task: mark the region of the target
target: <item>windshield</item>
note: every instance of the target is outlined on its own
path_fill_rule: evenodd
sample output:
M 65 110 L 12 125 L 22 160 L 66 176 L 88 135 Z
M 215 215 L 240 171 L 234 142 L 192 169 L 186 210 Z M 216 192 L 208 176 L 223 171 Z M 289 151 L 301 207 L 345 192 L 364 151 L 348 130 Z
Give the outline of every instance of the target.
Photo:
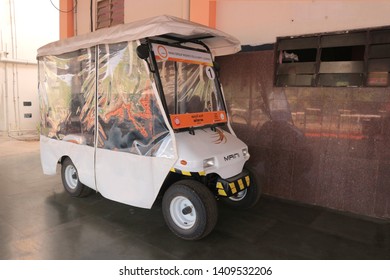
M 216 74 L 212 66 L 213 65 L 210 53 L 158 44 L 152 44 L 158 67 L 161 81 L 172 125 L 174 129 L 212 125 L 227 122 L 226 114 L 222 97 L 218 84 Z

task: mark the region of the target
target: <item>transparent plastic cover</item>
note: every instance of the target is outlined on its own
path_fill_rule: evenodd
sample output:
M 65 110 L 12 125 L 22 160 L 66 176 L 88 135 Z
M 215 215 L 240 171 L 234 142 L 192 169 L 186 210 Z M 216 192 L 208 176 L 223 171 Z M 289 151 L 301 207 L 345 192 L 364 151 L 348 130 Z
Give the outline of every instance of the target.
M 85 145 L 94 146 L 97 132 L 97 147 L 100 148 L 150 156 L 154 156 L 162 141 L 169 133 L 156 100 L 147 68 L 142 60 L 137 57 L 135 50 L 138 44 L 134 41 L 112 44 L 108 44 L 59 55 L 51 55 L 40 57 L 39 66 L 40 75 L 39 84 L 41 116 L 41 134 L 47 137 Z M 94 61 L 96 56 L 99 61 Z M 98 128 L 94 129 L 97 123 Z
M 203 126 L 227 122 L 224 104 L 218 83 L 217 77 L 210 54 L 206 52 L 174 47 L 160 44 L 153 44 L 153 48 L 157 62 L 162 85 L 170 116 L 173 128 L 177 129 Z

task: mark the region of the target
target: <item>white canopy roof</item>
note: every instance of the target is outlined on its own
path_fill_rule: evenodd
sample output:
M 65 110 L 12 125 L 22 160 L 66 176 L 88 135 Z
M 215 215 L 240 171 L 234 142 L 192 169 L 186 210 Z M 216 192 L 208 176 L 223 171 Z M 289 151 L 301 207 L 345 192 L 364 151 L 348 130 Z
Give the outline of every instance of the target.
M 183 38 L 209 37 L 202 40 L 210 49 L 214 56 L 226 55 L 238 52 L 241 48 L 239 40 L 221 31 L 202 25 L 171 16 L 164 15 L 134 22 L 115 26 L 110 28 L 101 29 L 94 32 L 57 41 L 46 45 L 38 49 L 38 57 L 46 55 L 56 55 L 94 46 L 101 44 L 107 44 L 140 39 L 148 37 L 152 37 L 167 34 Z

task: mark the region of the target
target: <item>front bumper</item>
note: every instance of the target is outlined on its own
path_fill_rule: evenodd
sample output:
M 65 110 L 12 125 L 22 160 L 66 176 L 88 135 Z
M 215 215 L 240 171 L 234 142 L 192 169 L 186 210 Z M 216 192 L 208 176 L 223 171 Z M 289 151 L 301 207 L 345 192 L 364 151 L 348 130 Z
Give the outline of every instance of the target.
M 244 171 L 237 175 L 233 177 L 225 179 L 219 178 L 216 185 L 217 191 L 219 196 L 228 197 L 232 196 L 241 191 L 249 187 L 250 187 L 250 185 L 251 179 L 248 171 L 244 170 Z

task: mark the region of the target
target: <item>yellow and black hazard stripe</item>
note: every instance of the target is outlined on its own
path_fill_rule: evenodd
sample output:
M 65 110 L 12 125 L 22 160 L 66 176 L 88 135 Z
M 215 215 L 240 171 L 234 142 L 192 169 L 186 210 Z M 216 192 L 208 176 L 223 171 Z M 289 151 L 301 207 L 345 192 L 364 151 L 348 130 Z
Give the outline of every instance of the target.
M 228 197 L 233 195 L 249 187 L 250 187 L 250 176 L 246 174 L 243 177 L 239 178 L 236 177 L 232 180 L 230 180 L 218 179 L 216 186 L 218 194 L 218 195 Z
M 171 168 L 171 172 L 180 174 L 186 176 L 206 176 L 206 175 L 205 171 L 193 172 L 182 170 L 180 170 L 176 168 Z

